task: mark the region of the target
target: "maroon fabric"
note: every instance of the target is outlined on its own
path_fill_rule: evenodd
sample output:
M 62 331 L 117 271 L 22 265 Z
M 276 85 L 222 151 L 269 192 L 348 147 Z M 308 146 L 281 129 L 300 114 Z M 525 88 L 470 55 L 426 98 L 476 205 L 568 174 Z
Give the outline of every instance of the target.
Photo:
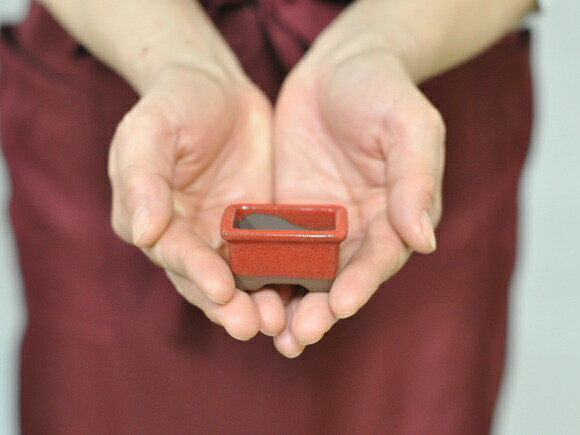
M 21 393 L 22 426 L 24 434 L 183 434 L 202 433 L 487 434 L 503 369 L 507 292 L 514 259 L 517 183 L 527 148 L 531 120 L 530 79 L 528 67 L 529 38 L 524 32 L 510 37 L 479 58 L 425 85 L 424 90 L 444 115 L 449 130 L 444 219 L 438 230 L 439 250 L 433 256 L 414 256 L 402 272 L 382 286 L 371 302 L 354 317 L 338 324 L 323 340 L 294 361 L 277 355 L 269 338 L 261 337 L 239 344 L 179 297 L 162 273 L 137 250 L 116 239 L 109 226 L 110 190 L 106 175 L 107 148 L 116 124 L 137 98 L 125 83 L 79 48 L 39 6 L 34 6 L 28 19 L 20 28 L 4 29 L 0 49 L 3 70 L 0 85 L 0 110 L 3 147 L 13 182 L 11 211 L 24 279 L 29 317 L 22 348 Z M 338 12 L 341 1 L 232 1 L 204 2 L 252 77 L 273 97 L 286 72 L 325 24 Z

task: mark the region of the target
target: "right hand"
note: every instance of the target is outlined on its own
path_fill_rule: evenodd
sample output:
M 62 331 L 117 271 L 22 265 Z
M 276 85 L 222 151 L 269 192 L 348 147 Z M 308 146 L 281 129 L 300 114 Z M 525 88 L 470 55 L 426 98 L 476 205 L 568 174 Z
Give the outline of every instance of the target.
M 247 80 L 236 79 L 224 72 L 192 67 L 172 67 L 161 73 L 119 125 L 111 146 L 109 162 L 109 174 L 113 191 L 113 206 L 112 221 L 115 232 L 124 240 L 137 246 L 155 263 L 163 268 L 179 293 L 192 304 L 202 309 L 209 319 L 221 325 L 235 338 L 246 340 L 252 337 L 260 330 L 269 335 L 277 335 L 286 323 L 285 311 L 278 293 L 268 289 L 249 294 L 236 289 L 231 271 L 225 259 L 226 249 L 219 231 L 221 216 L 227 205 L 240 202 L 272 202 L 271 135 L 271 106 L 261 92 Z

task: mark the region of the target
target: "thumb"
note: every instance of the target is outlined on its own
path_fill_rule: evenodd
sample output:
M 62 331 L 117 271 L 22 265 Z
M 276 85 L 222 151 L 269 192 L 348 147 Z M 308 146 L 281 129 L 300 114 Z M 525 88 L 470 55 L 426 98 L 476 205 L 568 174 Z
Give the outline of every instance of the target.
M 418 252 L 429 253 L 436 249 L 434 227 L 441 215 L 441 192 L 444 164 L 445 127 L 439 113 L 433 108 L 425 103 L 424 110 L 414 111 L 419 115 L 413 118 L 413 122 L 404 124 L 398 135 L 399 143 L 393 146 L 388 158 L 389 166 L 389 175 L 387 180 L 389 204 L 389 218 L 395 229 L 408 246 Z
M 111 182 L 113 198 L 112 213 L 112 225 L 117 235 L 127 242 L 142 248 L 153 246 L 166 229 L 173 216 L 173 208 L 171 182 L 171 174 L 173 173 L 172 154 L 174 135 L 163 116 L 156 116 L 152 113 L 144 113 L 138 107 L 127 115 L 119 125 L 113 139 L 109 156 L 109 177 Z

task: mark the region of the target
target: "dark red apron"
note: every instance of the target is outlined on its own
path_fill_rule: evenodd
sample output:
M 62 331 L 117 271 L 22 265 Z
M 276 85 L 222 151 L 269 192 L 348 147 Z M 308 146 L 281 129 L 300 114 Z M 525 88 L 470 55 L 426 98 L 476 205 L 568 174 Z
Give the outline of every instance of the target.
M 294 361 L 278 355 L 268 337 L 258 337 L 248 343 L 238 343 L 178 296 L 164 275 L 137 250 L 116 239 L 109 225 L 111 196 L 106 173 L 107 149 L 116 124 L 137 98 L 127 85 L 76 44 L 37 4 L 20 27 L 4 29 L 0 47 L 1 62 L 0 103 L 2 142 L 12 179 L 11 215 L 17 239 L 27 298 L 28 323 L 22 347 L 21 378 L 21 421 L 24 434 L 356 434 L 481 434 L 488 433 L 504 365 L 507 293 L 514 260 L 518 179 L 527 150 L 531 121 L 529 37 L 523 32 L 511 36 L 475 60 L 424 85 L 424 90 L 445 117 L 449 130 L 444 219 L 438 230 L 439 250 L 432 256 L 414 256 L 402 272 L 382 286 L 370 303 L 353 318 L 339 323 L 325 338 Z M 339 11 L 342 2 L 306 0 L 284 1 L 207 1 L 206 5 L 251 76 L 273 98 L 284 76 L 318 33 Z

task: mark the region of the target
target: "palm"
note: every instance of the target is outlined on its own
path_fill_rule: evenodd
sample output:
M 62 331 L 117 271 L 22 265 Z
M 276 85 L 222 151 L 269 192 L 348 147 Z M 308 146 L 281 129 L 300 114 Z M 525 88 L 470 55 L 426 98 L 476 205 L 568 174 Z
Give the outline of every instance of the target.
M 174 206 L 177 213 L 190 221 L 195 231 L 205 242 L 214 247 L 222 243 L 219 233 L 219 223 L 225 206 L 238 202 L 266 202 L 271 200 L 271 190 L 270 107 L 261 95 L 251 88 L 240 93 L 237 101 L 229 99 L 219 114 L 204 121 L 205 126 L 184 122 L 185 128 L 177 135 L 182 138 L 176 148 L 176 163 L 172 182 Z M 187 119 L 196 119 L 197 114 L 185 111 Z M 209 135 L 200 137 L 199 131 L 206 131 Z
M 386 179 L 386 162 L 378 143 L 372 143 L 363 149 L 358 142 L 336 130 L 334 125 L 339 125 L 346 129 L 359 130 L 364 135 L 364 123 L 357 114 L 335 106 L 329 114 L 324 107 L 325 103 L 318 98 L 320 92 L 315 81 L 306 82 L 290 80 L 277 107 L 276 190 L 276 199 L 280 201 L 303 202 L 339 203 L 347 207 L 349 216 L 349 235 L 347 244 L 359 244 L 372 220 L 380 213 L 384 213 L 387 204 Z M 344 102 L 344 109 L 355 106 L 348 102 Z

